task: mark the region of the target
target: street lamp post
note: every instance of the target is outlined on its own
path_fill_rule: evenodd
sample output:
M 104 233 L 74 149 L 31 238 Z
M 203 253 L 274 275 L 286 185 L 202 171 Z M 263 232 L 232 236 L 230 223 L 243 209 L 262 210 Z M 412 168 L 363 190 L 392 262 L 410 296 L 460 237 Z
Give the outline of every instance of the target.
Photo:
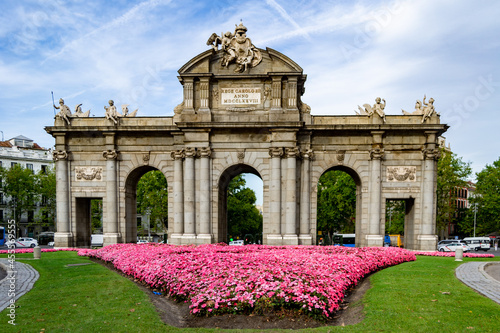
M 474 203 L 474 226 L 473 237 L 477 236 L 476 235 L 476 221 L 477 207 L 477 203 Z

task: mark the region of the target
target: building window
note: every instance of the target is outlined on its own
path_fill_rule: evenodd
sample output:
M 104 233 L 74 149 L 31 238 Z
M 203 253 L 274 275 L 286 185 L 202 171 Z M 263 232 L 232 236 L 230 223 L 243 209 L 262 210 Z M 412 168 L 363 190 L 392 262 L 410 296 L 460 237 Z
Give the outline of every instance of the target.
M 27 169 L 31 170 L 32 172 L 33 170 L 33 164 L 28 164 L 30 163 L 26 164 Z
M 4 211 L 2 210 L 0 210 L 0 221 L 3 222 L 4 220 Z
M 41 170 L 43 174 L 47 174 L 47 165 L 41 165 Z
M 34 222 L 34 211 L 28 211 L 28 222 Z
M 13 167 L 19 163 L 16 162 L 11 162 L 11 167 Z

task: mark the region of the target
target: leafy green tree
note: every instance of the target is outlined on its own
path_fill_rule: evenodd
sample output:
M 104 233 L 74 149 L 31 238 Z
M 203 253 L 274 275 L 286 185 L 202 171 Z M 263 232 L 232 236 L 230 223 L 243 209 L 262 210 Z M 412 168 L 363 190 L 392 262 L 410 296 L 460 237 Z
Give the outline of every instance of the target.
M 232 179 L 228 185 L 227 194 L 228 228 L 228 235 L 242 238 L 247 234 L 251 234 L 253 235 L 262 233 L 262 224 L 263 218 L 259 211 L 255 206 L 256 200 L 255 192 L 251 189 L 246 187 L 246 182 L 242 174 L 240 174 Z
M 3 181 L 3 190 L 4 194 L 8 199 L 8 204 L 10 207 L 11 217 L 19 224 L 22 215 L 26 214 L 34 209 L 36 202 L 37 189 L 36 184 L 36 177 L 32 170 L 25 168 L 18 164 L 14 164 L 11 168 L 1 168 L 1 177 Z M 18 226 L 17 235 L 21 235 L 19 227 Z
M 343 171 L 336 170 L 324 173 L 320 178 L 318 184 L 318 197 L 317 220 L 318 227 L 317 230 L 329 235 L 337 232 L 344 233 L 355 233 L 356 199 L 356 185 L 352 177 Z
M 41 170 L 36 174 L 36 192 L 38 196 L 38 199 L 41 205 L 36 217 L 38 223 L 45 226 L 50 226 L 54 225 L 55 218 L 56 214 L 56 183 L 55 168 L 47 168 L 45 172 Z
M 103 203 L 102 199 L 95 199 L 91 200 L 91 229 L 92 233 L 94 233 L 98 230 L 102 230 L 103 205 Z
M 406 211 L 405 213 L 406 206 L 404 200 L 388 200 L 386 204 L 386 223 L 385 234 L 395 234 L 404 235 L 404 226 Z
M 500 158 L 491 165 L 487 165 L 483 170 L 476 174 L 477 179 L 475 195 L 472 204 L 477 204 L 476 227 L 476 235 L 483 235 L 500 231 Z M 473 216 L 474 212 L 471 208 L 467 219 L 468 223 L 469 234 L 472 235 L 473 223 Z
M 163 228 L 168 228 L 168 194 L 167 181 L 164 175 L 159 170 L 154 170 L 143 175 L 139 181 L 137 187 L 137 212 L 140 214 L 145 215 L 149 209 L 150 217 L 150 228 L 158 231 L 158 224 Z
M 437 189 L 436 193 L 437 201 L 437 211 L 436 216 L 437 230 L 443 239 L 447 237 L 448 225 L 453 222 L 457 222 L 457 209 L 456 205 L 457 195 L 456 189 L 466 187 L 467 183 L 467 178 L 471 175 L 472 171 L 470 164 L 465 162 L 455 154 L 445 149 L 441 149 L 441 156 L 438 162 L 437 169 Z

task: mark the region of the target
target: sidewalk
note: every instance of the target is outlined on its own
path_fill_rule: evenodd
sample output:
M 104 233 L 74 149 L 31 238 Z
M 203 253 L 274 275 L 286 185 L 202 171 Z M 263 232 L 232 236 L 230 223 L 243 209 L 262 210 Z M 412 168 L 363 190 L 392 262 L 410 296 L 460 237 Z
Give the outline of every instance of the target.
M 456 270 L 456 277 L 468 286 L 485 296 L 500 304 L 500 282 L 485 272 L 485 266 L 489 265 L 500 265 L 500 262 L 468 262 L 459 266 Z
M 30 265 L 19 262 L 14 262 L 14 269 L 12 270 L 7 259 L 0 259 L 0 264 L 7 273 L 7 277 L 0 281 L 0 311 L 3 311 L 10 303 L 12 298 L 16 300 L 29 291 L 39 277 L 39 273 L 32 267 Z M 12 282 L 16 286 L 11 289 Z

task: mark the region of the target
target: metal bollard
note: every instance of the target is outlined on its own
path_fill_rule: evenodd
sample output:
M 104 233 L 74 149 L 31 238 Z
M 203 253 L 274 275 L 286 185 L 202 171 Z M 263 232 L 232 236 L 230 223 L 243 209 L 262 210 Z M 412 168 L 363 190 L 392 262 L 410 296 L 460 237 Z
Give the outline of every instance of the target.
M 38 246 L 37 246 L 33 248 L 33 251 L 34 259 L 41 259 L 41 248 Z
M 462 247 L 458 247 L 457 249 L 456 247 L 455 254 L 455 261 L 464 261 L 462 260 L 463 258 L 463 249 Z

